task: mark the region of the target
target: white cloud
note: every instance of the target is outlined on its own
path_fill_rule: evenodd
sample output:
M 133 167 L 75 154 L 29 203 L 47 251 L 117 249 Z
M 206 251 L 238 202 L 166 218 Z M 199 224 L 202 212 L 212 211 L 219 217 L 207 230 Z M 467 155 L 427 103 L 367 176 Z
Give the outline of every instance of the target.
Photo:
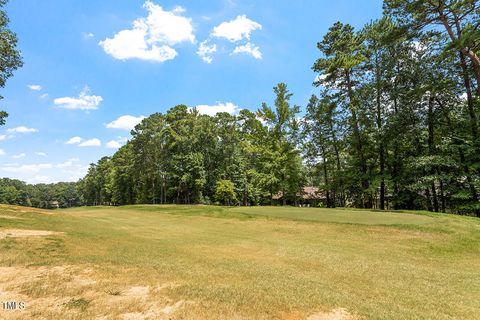
M 67 177 L 69 178 L 64 178 L 63 181 L 67 180 L 70 181 L 77 181 L 82 178 L 87 174 L 89 166 L 85 166 L 77 165 L 72 169 L 67 169 L 61 170 L 62 173 L 70 175 Z
M 217 113 L 226 112 L 230 114 L 234 114 L 238 111 L 239 107 L 230 102 L 225 103 L 217 102 L 217 104 L 215 105 L 198 105 L 195 107 L 200 114 L 202 114 L 212 116 L 216 115 Z
M 58 164 L 47 163 L 21 164 L 17 163 L 3 164 L 0 167 L 0 171 L 5 173 L 2 174 L 14 179 L 19 179 L 31 184 L 40 183 L 51 183 L 61 181 L 78 181 L 78 179 L 84 177 L 89 167 L 82 164 L 78 158 L 73 158 Z
M 12 158 L 15 159 L 20 159 L 26 157 L 26 154 L 24 153 L 19 153 L 21 154 L 13 155 Z
M 38 97 L 41 99 L 45 99 L 50 95 L 46 93 L 43 94 Z
M 14 135 L 10 134 L 11 135 L 0 135 L 0 141 L 4 141 L 5 140 L 14 138 Z
M 259 47 L 254 45 L 250 42 L 244 45 L 238 46 L 234 49 L 234 50 L 232 54 L 240 54 L 242 53 L 250 55 L 256 59 L 262 59 L 262 54 Z
M 73 110 L 77 109 L 82 110 L 96 110 L 104 99 L 100 96 L 92 95 L 88 95 L 89 89 L 87 85 L 81 92 L 77 98 L 73 97 L 63 97 L 54 99 L 54 104 L 61 108 Z
M 213 31 L 211 35 L 215 37 L 221 38 L 225 38 L 231 42 L 236 42 L 244 39 L 248 40 L 250 39 L 250 35 L 253 31 L 262 29 L 262 25 L 254 21 L 247 18 L 246 15 L 239 15 L 233 20 L 226 22 L 222 22 L 219 26 L 214 27 Z
M 117 140 L 112 140 L 108 142 L 107 141 L 106 147 L 112 149 L 117 149 L 123 146 L 128 140 L 128 138 L 120 138 Z
M 94 37 L 94 34 L 90 32 L 85 32 L 84 31 L 83 36 L 85 39 L 92 38 Z
M 36 155 L 41 156 L 47 156 L 47 154 L 43 152 L 35 152 Z
M 51 178 L 51 177 L 43 175 L 35 175 L 33 178 L 29 179 L 28 183 L 35 184 L 48 184 L 53 182 Z
M 42 86 L 37 84 L 30 84 L 32 85 L 28 85 L 28 88 L 33 91 L 40 91 L 42 90 Z
M 72 158 L 62 163 L 55 165 L 55 167 L 60 168 L 66 168 L 77 167 L 81 167 L 81 165 L 76 163 L 76 162 L 81 161 L 77 158 Z
M 117 149 L 121 147 L 122 145 L 121 143 L 115 140 L 110 140 L 112 141 L 107 142 L 106 147 L 112 149 Z
M 99 139 L 95 138 L 93 138 L 85 141 L 77 145 L 80 147 L 100 147 L 101 145 L 101 141 Z
M 170 11 L 166 11 L 159 5 L 154 4 L 152 1 L 146 1 L 143 6 L 147 9 L 149 15 L 145 18 L 139 18 L 134 21 L 132 29 L 122 30 L 114 35 L 113 38 L 107 38 L 99 43 L 106 53 L 120 60 L 137 59 L 160 62 L 174 59 L 178 54 L 172 46 L 179 43 L 187 42 L 194 43 L 195 37 L 191 19 L 181 15 L 186 11 L 181 7 L 177 7 Z
M 0 149 L 0 156 L 2 156 L 6 154 L 6 152 L 2 149 Z
M 38 129 L 25 127 L 26 126 L 19 126 L 17 127 L 8 129 L 7 131 L 11 133 L 33 133 L 38 132 Z
M 131 130 L 139 123 L 144 119 L 145 119 L 145 116 L 139 116 L 137 117 L 129 115 L 124 115 L 109 123 L 105 125 L 107 126 L 105 127 L 112 129 L 120 129 L 129 131 Z
M 66 140 L 66 144 L 78 144 L 82 142 L 84 140 L 81 137 L 77 136 L 70 138 L 67 142 Z
M 35 173 L 40 171 L 40 170 L 53 168 L 53 165 L 49 163 L 46 163 L 42 164 L 32 164 L 17 166 L 11 166 L 13 165 L 2 167 L 2 170 L 7 172 L 14 173 Z
M 209 64 L 213 61 L 212 55 L 216 52 L 217 52 L 217 46 L 216 44 L 210 45 L 208 44 L 208 40 L 204 40 L 206 41 L 201 42 L 196 53 L 200 56 L 203 61 Z

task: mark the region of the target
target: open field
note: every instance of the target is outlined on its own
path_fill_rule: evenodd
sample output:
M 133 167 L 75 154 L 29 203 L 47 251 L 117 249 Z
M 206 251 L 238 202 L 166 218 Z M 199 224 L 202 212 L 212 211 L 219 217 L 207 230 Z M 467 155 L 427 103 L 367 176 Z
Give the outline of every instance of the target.
M 480 307 L 480 219 L 421 213 L 388 213 L 354 210 L 277 207 L 235 208 L 199 206 L 159 206 L 97 207 L 50 211 L 16 207 L 0 206 L 0 301 L 20 301 L 26 303 L 26 310 L 0 310 L 0 319 L 338 319 L 478 319 Z

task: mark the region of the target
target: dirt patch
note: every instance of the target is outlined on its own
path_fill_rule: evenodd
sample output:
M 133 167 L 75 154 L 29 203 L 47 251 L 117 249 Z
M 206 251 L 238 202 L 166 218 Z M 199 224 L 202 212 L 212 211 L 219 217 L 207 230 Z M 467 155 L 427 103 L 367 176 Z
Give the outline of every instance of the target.
M 192 302 L 170 298 L 166 289 L 176 286 L 171 282 L 159 283 L 153 287 L 147 286 L 126 286 L 121 291 L 122 284 L 116 284 L 109 279 L 104 280 L 103 272 L 90 265 L 84 266 L 62 265 L 64 266 L 34 266 L 28 267 L 22 266 L 0 267 L 0 301 L 13 301 L 24 302 L 28 305 L 25 310 L 7 311 L 0 309 L 0 319 L 8 318 L 14 320 L 27 319 L 45 319 L 62 318 L 67 312 L 72 318 L 85 319 L 87 313 L 95 319 L 100 319 L 103 315 L 105 319 L 124 319 L 128 320 L 149 319 L 167 320 L 173 318 L 188 304 L 194 304 Z
M 179 309 L 185 304 L 185 301 L 183 300 L 181 300 L 172 305 L 167 306 L 162 309 L 161 308 L 161 312 L 167 315 L 171 315 L 177 311 Z
M 160 293 L 164 291 L 169 289 L 173 289 L 179 287 L 180 285 L 173 282 L 168 282 L 156 287 L 153 291 L 157 293 Z
M 125 320 L 143 320 L 145 319 L 145 315 L 142 313 L 138 313 L 138 312 L 136 313 L 129 313 L 123 314 L 123 317 L 121 317 Z
M 138 312 L 130 313 L 126 313 L 122 315 L 123 320 L 143 320 L 164 319 L 169 319 L 164 316 L 160 315 L 156 312 L 152 310 L 149 310 L 143 313 Z
M 25 303 L 27 309 L 23 310 L 8 311 L 0 310 L 0 319 L 8 318 L 9 319 L 20 319 L 33 318 L 33 313 L 38 312 L 47 314 L 57 312 L 61 314 L 63 306 L 70 298 L 63 296 L 39 296 L 33 292 L 28 291 L 27 288 L 32 288 L 38 290 L 43 290 L 44 288 L 38 287 L 34 287 L 36 284 L 44 282 L 52 276 L 62 272 L 69 267 L 50 268 L 46 267 L 0 267 L 0 301 L 12 301 Z M 33 312 L 30 317 L 25 317 L 29 312 Z M 43 316 L 38 319 L 46 319 Z
M 94 280 L 81 276 L 75 276 L 73 280 L 71 282 L 72 285 L 80 287 L 87 286 L 91 286 L 96 284 L 97 282 L 98 281 Z
M 178 310 L 184 306 L 188 302 L 181 300 L 173 304 L 162 308 L 157 305 L 152 305 L 147 311 L 143 312 L 132 312 L 123 314 L 122 317 L 125 320 L 136 320 L 159 319 L 172 319 L 172 317 Z
M 342 308 L 338 308 L 328 312 L 319 312 L 311 315 L 306 318 L 306 320 L 358 320 L 359 318 L 349 313 L 346 309 Z
M 143 297 L 148 296 L 150 290 L 148 286 L 147 287 L 143 286 L 134 286 L 136 287 L 132 287 L 125 292 L 125 296 Z
M 45 236 L 62 234 L 64 233 L 58 232 L 49 231 L 41 230 L 35 230 L 13 229 L 2 229 L 4 230 L 0 230 L 0 239 L 11 237 L 12 238 L 30 237 L 39 236 Z

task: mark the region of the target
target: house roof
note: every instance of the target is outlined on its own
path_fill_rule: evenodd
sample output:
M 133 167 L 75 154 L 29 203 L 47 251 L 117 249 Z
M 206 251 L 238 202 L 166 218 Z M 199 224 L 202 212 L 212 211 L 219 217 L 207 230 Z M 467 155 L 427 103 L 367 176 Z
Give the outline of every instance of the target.
M 304 186 L 301 192 L 297 193 L 297 196 L 302 198 L 305 200 L 315 200 L 324 199 L 325 197 L 324 192 L 317 187 L 311 186 Z M 272 196 L 273 200 L 278 200 L 283 198 L 283 194 L 284 193 L 280 192 Z

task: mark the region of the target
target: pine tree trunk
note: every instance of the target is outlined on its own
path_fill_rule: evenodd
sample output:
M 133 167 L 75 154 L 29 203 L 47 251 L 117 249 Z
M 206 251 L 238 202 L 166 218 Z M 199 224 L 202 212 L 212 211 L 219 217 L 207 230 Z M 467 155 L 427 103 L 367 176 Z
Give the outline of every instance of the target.
M 355 100 L 353 96 L 353 86 L 350 77 L 350 73 L 346 70 L 345 77 L 346 75 L 347 90 L 349 101 L 350 110 L 352 118 L 352 124 L 354 136 L 356 152 L 360 159 L 361 178 L 362 190 L 363 190 L 362 195 L 363 208 L 371 208 L 371 199 L 366 193 L 369 187 L 369 182 L 367 178 L 367 167 L 366 162 L 363 151 L 363 143 L 361 137 L 359 125 L 357 117 L 356 109 Z
M 326 196 L 327 206 L 328 208 L 332 207 L 331 203 L 329 187 L 329 180 L 327 166 L 324 155 L 323 157 L 323 165 L 324 177 L 326 189 Z M 325 153 L 324 154 L 325 156 Z
M 385 211 L 385 183 L 384 179 L 385 163 L 385 149 L 383 139 L 383 134 L 380 134 L 379 139 L 381 141 L 376 141 L 379 145 L 379 161 L 381 181 L 380 186 L 380 209 Z M 376 103 L 377 111 L 377 128 L 381 133 L 382 127 L 382 119 L 381 96 L 381 89 L 380 76 L 381 78 L 379 67 L 380 69 L 379 63 L 378 54 L 375 55 L 376 73 Z
M 428 124 L 428 154 L 431 156 L 435 155 L 434 154 L 434 129 L 433 108 L 433 104 L 435 99 L 433 95 L 432 94 L 429 98 L 428 107 L 428 120 L 427 118 Z M 436 182 L 432 181 L 431 186 L 432 193 L 433 209 L 435 212 L 439 212 L 439 208 L 437 194 L 436 190 L 435 183 Z M 430 173 L 435 175 L 435 171 L 433 168 Z
M 461 69 L 462 67 L 462 73 L 467 96 L 467 101 L 468 111 L 470 119 L 470 124 L 472 135 L 474 141 L 478 141 L 478 126 L 475 111 L 474 100 L 472 92 L 471 82 L 467 64 L 465 59 L 465 55 L 461 52 L 459 54 Z
M 446 201 L 444 193 L 444 184 L 442 179 L 440 179 L 440 188 L 441 206 L 441 212 L 444 213 L 446 212 Z

